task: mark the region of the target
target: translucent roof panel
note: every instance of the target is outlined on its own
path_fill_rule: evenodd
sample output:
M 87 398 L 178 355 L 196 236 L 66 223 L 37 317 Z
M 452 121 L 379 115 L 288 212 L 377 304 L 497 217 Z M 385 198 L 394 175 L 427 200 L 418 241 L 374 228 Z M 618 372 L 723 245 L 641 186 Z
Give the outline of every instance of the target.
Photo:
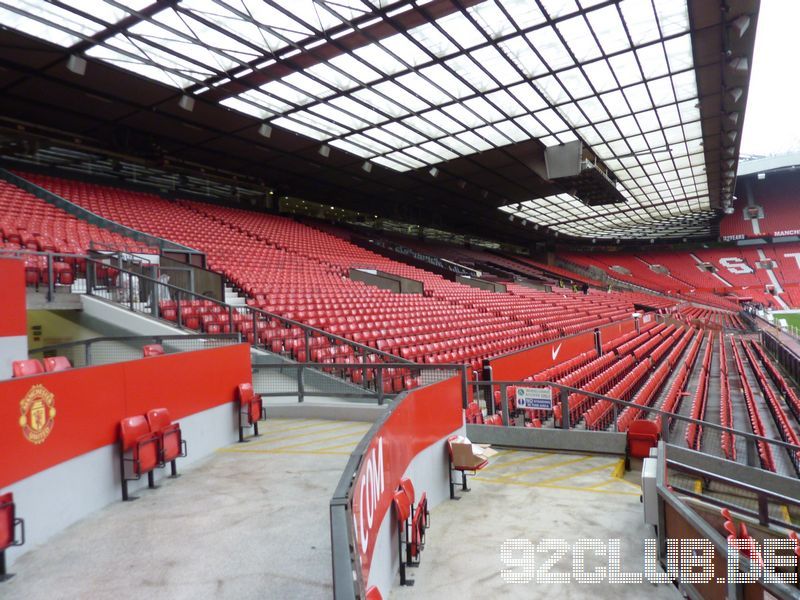
M 687 212 L 707 213 L 710 205 L 687 0 L 623 0 L 613 3 L 590 0 L 484 0 L 467 7 L 457 2 L 439 1 L 435 12 L 428 9 L 429 0 L 187 0 L 164 4 L 149 0 L 87 0 L 79 3 L 38 0 L 0 0 L 0 23 L 66 47 L 77 45 L 90 57 L 199 96 L 214 90 L 221 105 L 397 171 L 428 168 L 453 159 L 534 139 L 546 147 L 578 139 L 602 160 L 618 181 L 625 204 L 615 207 L 641 220 L 685 218 Z M 574 199 L 556 208 L 563 198 L 544 200 L 535 218 L 551 220 L 564 213 L 553 226 L 584 233 L 639 225 L 610 218 Z M 234 79 L 239 85 L 234 92 L 221 92 Z M 414 27 L 403 27 L 405 17 L 413 18 Z M 125 19 L 125 28 L 108 30 Z
M 123 3 L 99 0 L 89 0 L 67 3 L 61 6 L 42 0 L 3 0 L 0 4 L 0 25 L 21 31 L 29 35 L 43 39 L 60 46 L 69 47 L 108 28 L 131 14 L 151 4 L 155 0 L 130 0 Z

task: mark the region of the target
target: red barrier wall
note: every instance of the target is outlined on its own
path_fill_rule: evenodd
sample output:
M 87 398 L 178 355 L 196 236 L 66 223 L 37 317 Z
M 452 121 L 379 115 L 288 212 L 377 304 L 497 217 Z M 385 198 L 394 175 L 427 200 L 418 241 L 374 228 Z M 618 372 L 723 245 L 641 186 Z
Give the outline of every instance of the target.
M 102 366 L 82 368 L 0 382 L 0 488 L 88 452 L 118 441 L 119 422 L 123 417 L 144 413 L 151 408 L 166 407 L 176 420 L 235 400 L 235 392 L 237 384 L 251 381 L 251 365 L 249 347 L 246 343 L 221 348 L 173 354 Z M 44 417 L 48 422 L 37 434 L 49 427 L 49 434 L 37 443 L 31 440 L 41 436 L 26 436 L 23 425 L 33 423 L 31 400 L 46 398 L 52 393 L 52 405 L 44 401 Z
M 595 347 L 594 333 L 590 331 L 539 345 L 531 348 L 489 360 L 488 364 L 492 367 L 492 379 L 496 381 L 517 381 L 538 372 L 570 359 Z M 604 342 L 636 329 L 634 319 L 629 319 L 621 322 L 608 324 L 600 328 L 602 342 Z
M 393 494 L 414 457 L 426 448 L 444 438 L 463 425 L 463 416 L 460 377 L 455 377 L 408 393 L 392 412 L 374 436 L 359 468 L 355 481 L 353 504 L 356 549 L 359 554 L 364 582 L 368 582 L 375 541 L 384 516 L 391 507 Z
M 24 263 L 22 260 L 1 258 L 0 263 L 0 308 L 0 337 L 11 336 L 26 336 L 26 300 Z

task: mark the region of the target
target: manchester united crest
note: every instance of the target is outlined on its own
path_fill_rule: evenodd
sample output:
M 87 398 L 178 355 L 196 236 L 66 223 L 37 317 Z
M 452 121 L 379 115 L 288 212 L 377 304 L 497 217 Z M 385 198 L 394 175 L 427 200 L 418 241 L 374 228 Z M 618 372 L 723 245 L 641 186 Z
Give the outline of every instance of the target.
M 41 384 L 34 384 L 20 403 L 20 416 L 19 421 L 24 437 L 33 444 L 40 444 L 44 442 L 51 432 L 54 425 L 56 410 L 54 405 L 55 399 L 54 395 Z

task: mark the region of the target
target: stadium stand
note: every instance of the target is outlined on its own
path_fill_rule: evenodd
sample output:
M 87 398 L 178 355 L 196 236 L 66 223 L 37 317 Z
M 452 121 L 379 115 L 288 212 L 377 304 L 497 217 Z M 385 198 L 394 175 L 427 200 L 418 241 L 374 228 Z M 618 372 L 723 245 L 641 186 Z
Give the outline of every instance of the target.
M 451 282 L 438 275 L 387 258 L 335 236 L 286 218 L 190 201 L 169 201 L 153 195 L 41 175 L 26 175 L 32 181 L 111 220 L 206 252 L 209 267 L 221 271 L 237 287 L 248 295 L 248 304 L 418 362 L 471 362 L 476 371 L 481 359 L 600 325 L 631 315 L 634 302 L 651 302 L 661 308 L 672 303 L 631 293 L 609 294 L 593 290 L 587 295 L 566 290 L 553 295 L 512 285 L 508 294 L 494 293 Z M 348 279 L 349 269 L 370 268 L 422 282 L 425 295 L 397 295 Z M 302 361 L 305 351 L 266 329 L 258 334 L 269 340 L 274 351 L 287 352 Z M 193 329 L 204 326 L 206 314 L 186 321 Z M 248 337 L 254 335 L 243 321 L 239 326 Z M 391 320 L 403 317 L 393 328 Z

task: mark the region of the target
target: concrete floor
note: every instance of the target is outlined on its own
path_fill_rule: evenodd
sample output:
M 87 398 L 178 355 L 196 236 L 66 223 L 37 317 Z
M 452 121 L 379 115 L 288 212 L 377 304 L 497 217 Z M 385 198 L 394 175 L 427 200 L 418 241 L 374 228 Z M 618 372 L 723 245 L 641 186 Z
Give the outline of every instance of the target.
M 405 588 L 395 587 L 391 597 L 397 600 L 425 598 L 517 598 L 622 599 L 649 598 L 678 599 L 682 596 L 670 585 L 655 586 L 651 584 L 567 583 L 505 583 L 500 571 L 508 567 L 500 560 L 500 547 L 506 539 L 528 539 L 535 545 L 545 538 L 565 539 L 570 546 L 579 538 L 620 539 L 623 572 L 643 572 L 643 538 L 654 537 L 653 528 L 644 524 L 637 472 L 624 473 L 620 459 L 608 456 L 501 450 L 488 467 L 469 480 L 472 489 L 458 501 L 446 501 L 433 510 L 421 566 L 409 570 L 414 586 Z M 571 573 L 572 561 L 570 554 L 549 571 Z M 587 571 L 605 563 L 587 554 Z M 538 569 L 550 554 L 537 553 L 534 558 Z
M 0 585 L 0 597 L 4 600 L 121 600 L 146 598 L 153 600 L 330 598 L 332 594 L 328 502 L 349 455 L 371 424 L 367 423 L 272 418 L 262 430 L 264 437 L 246 444 L 226 447 L 176 480 L 167 480 L 158 490 L 142 491 L 137 502 L 113 504 L 62 532 L 45 545 L 22 556 L 13 566 L 14 579 Z

